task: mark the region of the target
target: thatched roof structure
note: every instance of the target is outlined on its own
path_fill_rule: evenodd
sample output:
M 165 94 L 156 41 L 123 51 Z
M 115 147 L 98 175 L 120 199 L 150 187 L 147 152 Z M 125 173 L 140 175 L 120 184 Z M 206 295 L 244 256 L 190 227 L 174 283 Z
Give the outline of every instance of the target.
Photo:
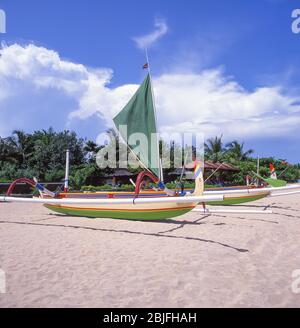
M 241 170 L 240 169 L 228 163 L 221 163 L 217 162 L 215 163 L 211 161 L 205 161 L 204 164 L 204 169 L 213 171 L 218 169 L 218 171 L 234 172 L 238 172 Z M 180 168 L 178 168 L 168 174 L 169 175 L 181 175 L 182 169 Z M 194 162 L 193 162 L 191 163 L 190 163 L 185 166 L 187 171 L 190 171 L 194 169 Z
M 131 177 L 137 175 L 130 172 L 126 169 L 115 169 L 114 172 L 105 174 L 103 176 L 104 178 L 119 177 Z

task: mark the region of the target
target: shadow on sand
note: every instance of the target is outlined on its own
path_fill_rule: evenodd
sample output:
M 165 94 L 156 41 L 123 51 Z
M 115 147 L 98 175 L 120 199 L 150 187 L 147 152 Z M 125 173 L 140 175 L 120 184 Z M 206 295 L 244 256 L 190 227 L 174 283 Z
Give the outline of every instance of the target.
M 197 221 L 203 220 L 206 216 L 200 218 L 193 222 L 187 221 L 180 221 L 172 220 L 162 221 L 159 223 L 166 223 L 179 224 L 180 226 L 172 229 L 155 233 L 134 231 L 122 229 L 97 228 L 91 227 L 86 227 L 74 225 L 56 224 L 45 223 L 29 222 L 9 221 L 5 221 L 1 220 L 0 224 L 15 224 L 37 226 L 41 226 L 61 228 L 88 230 L 105 232 L 122 233 L 134 235 L 141 235 L 162 238 L 167 238 L 180 239 L 201 242 L 207 243 L 214 244 L 240 252 L 248 252 L 249 250 L 232 246 L 227 244 L 212 240 L 194 237 L 184 236 L 178 236 L 167 234 L 177 229 L 183 228 L 187 224 L 193 224 L 197 225 L 204 224 Z M 159 221 L 152 221 L 157 223 Z M 61 216 L 66 216 L 62 215 L 58 215 Z

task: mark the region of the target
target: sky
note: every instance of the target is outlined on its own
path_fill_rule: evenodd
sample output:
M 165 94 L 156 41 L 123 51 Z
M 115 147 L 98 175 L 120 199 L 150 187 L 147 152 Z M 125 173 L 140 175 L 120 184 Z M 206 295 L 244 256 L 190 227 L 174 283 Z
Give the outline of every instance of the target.
M 225 143 L 235 139 L 245 142 L 245 147 L 255 149 L 255 156 L 274 156 L 296 163 L 300 162 L 300 128 L 300 34 L 294 34 L 291 27 L 294 20 L 292 16 L 293 9 L 300 8 L 300 0 L 155 0 L 147 1 L 51 0 L 0 0 L 0 8 L 6 13 L 6 34 L 0 34 L 1 46 L 0 54 L 0 136 L 5 137 L 15 129 L 22 129 L 27 132 L 52 127 L 57 130 L 68 129 L 76 131 L 79 136 L 97 140 L 98 135 L 112 126 L 112 117 L 120 111 L 134 93 L 147 73 L 141 68 L 146 61 L 144 47 L 148 47 L 157 111 L 159 129 L 163 132 L 203 132 L 206 138 L 222 135 Z

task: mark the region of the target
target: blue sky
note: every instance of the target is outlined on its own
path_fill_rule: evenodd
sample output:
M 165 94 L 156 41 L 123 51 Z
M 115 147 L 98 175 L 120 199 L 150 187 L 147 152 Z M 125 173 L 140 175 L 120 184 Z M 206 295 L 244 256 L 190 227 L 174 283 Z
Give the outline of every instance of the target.
M 7 33 L 0 36 L 8 48 L 14 45 L 22 47 L 32 44 L 37 48 L 25 52 L 31 59 L 45 49 L 57 53 L 60 61 L 81 65 L 92 73 L 83 72 L 85 81 L 103 81 L 104 95 L 99 99 L 97 88 L 93 83 L 87 90 L 66 91 L 66 86 L 59 90 L 52 86 L 45 88 L 45 80 L 33 93 L 32 82 L 29 76 L 8 74 L 4 67 L 2 82 L 8 92 L 1 104 L 0 93 L 0 134 L 7 134 L 9 129 L 22 128 L 27 131 L 52 126 L 57 129 L 70 128 L 76 130 L 80 136 L 94 138 L 109 125 L 106 112 L 114 113 L 135 89 L 145 75 L 141 68 L 145 61 L 144 53 L 132 39 L 148 35 L 159 29 L 154 23 L 161 22 L 168 30 L 151 45 L 149 50 L 152 70 L 158 101 L 159 119 L 162 129 L 169 131 L 182 128 L 183 117 L 177 115 L 180 108 L 172 109 L 162 94 L 173 97 L 181 92 L 180 84 L 191 87 L 182 94 L 188 99 L 205 98 L 189 112 L 188 101 L 184 112 L 187 118 L 184 128 L 194 130 L 203 128 L 206 135 L 224 134 L 224 140 L 238 139 L 255 149 L 258 156 L 274 155 L 295 162 L 300 162 L 299 147 L 300 136 L 297 132 L 297 123 L 300 118 L 299 98 L 300 78 L 299 72 L 300 34 L 294 34 L 291 30 L 293 8 L 300 8 L 300 1 L 286 0 L 253 0 L 249 1 L 235 0 L 143 1 L 51 0 L 0 0 L 0 8 L 5 10 L 7 18 Z M 20 55 L 20 50 L 12 49 L 1 60 L 11 63 L 11 56 Z M 220 118 L 223 101 L 225 115 L 213 126 L 214 119 Z M 239 106 L 243 121 L 238 119 L 235 106 Z M 65 81 L 65 73 L 59 72 L 59 79 Z M 75 74 L 67 78 L 76 82 Z M 112 91 L 118 99 L 110 99 Z M 45 74 L 39 67 L 37 74 Z M 210 93 L 210 97 L 206 99 L 205 92 Z M 259 106 L 266 109 L 254 111 Z M 95 68 L 102 71 L 94 74 Z M 254 126 L 256 120 L 260 122 L 258 126 Z M 251 126 L 246 124 L 250 118 Z M 193 95 L 189 90 L 194 88 Z M 220 96 L 220 102 L 215 101 Z

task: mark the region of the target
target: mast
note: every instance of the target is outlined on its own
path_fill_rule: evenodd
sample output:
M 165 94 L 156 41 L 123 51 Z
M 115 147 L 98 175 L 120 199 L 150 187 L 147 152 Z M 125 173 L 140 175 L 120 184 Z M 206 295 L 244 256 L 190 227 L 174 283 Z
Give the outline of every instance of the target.
M 257 176 L 256 181 L 258 187 L 260 183 L 260 182 L 258 178 L 260 171 L 260 158 L 258 155 L 257 160 Z
M 146 59 L 148 72 L 150 80 L 150 87 L 152 96 L 152 100 L 153 104 L 155 121 L 156 128 L 158 127 L 157 122 L 157 113 L 155 99 L 152 84 L 152 78 L 151 73 L 150 64 L 149 60 L 147 47 L 146 46 L 145 51 Z M 159 140 L 158 135 L 157 138 L 157 143 L 158 157 L 158 161 L 159 177 L 160 181 L 164 182 L 163 181 L 163 177 L 162 162 L 160 157 Z M 156 133 L 158 134 L 157 130 Z
M 64 192 L 68 192 L 69 190 L 69 149 L 67 149 L 66 152 L 66 162 L 65 173 L 64 188 Z

